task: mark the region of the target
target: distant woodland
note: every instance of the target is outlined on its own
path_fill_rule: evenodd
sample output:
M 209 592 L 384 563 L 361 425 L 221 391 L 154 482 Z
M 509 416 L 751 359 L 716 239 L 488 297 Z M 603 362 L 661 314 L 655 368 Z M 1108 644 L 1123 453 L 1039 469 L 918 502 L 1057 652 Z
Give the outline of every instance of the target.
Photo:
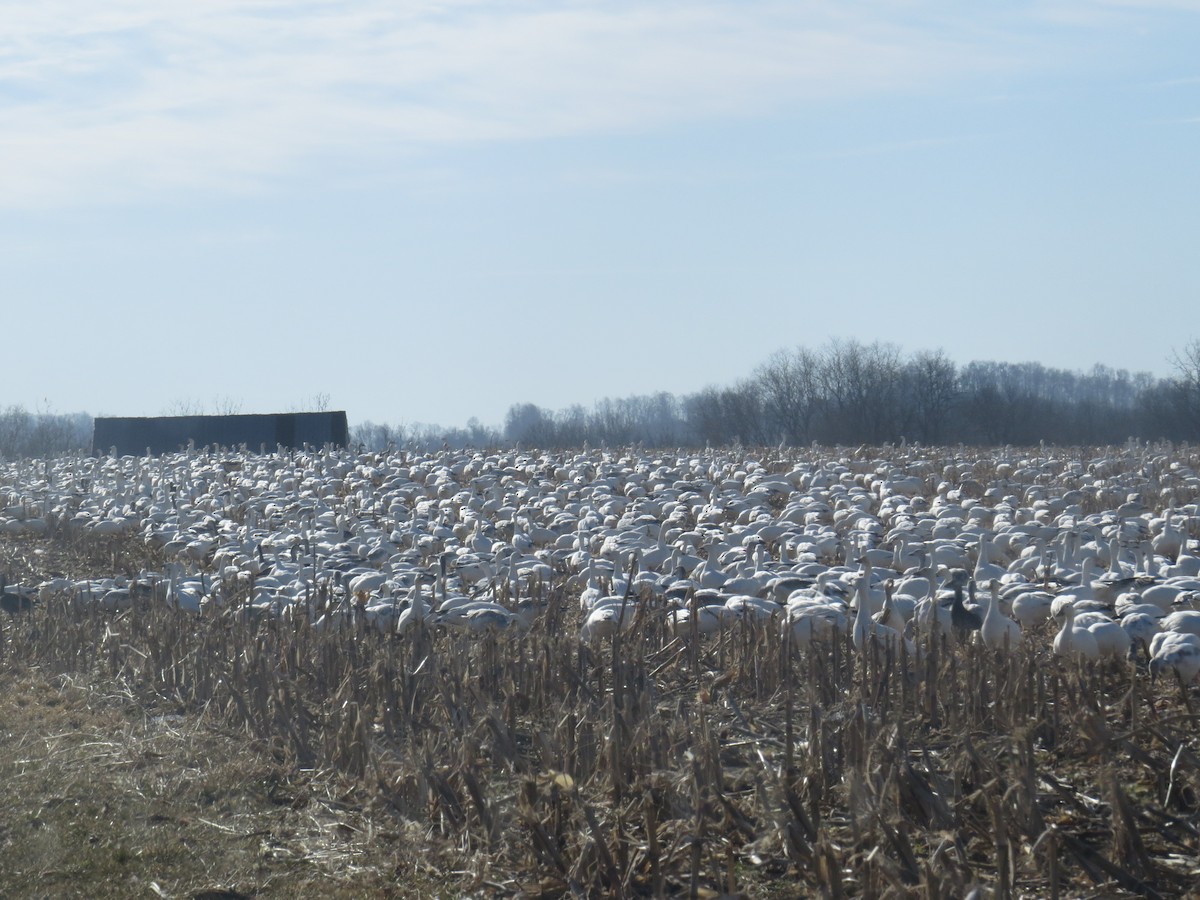
M 512 404 L 501 427 L 482 425 L 474 418 L 464 426 L 358 423 L 351 426 L 351 443 L 365 448 L 450 446 L 555 448 L 634 444 L 665 447 L 745 445 L 849 445 L 895 443 L 993 445 L 1012 444 L 1103 445 L 1135 440 L 1200 441 L 1200 339 L 1167 354 L 1174 374 L 1164 379 L 1098 364 L 1084 373 L 1032 363 L 977 361 L 957 366 L 940 350 L 906 354 L 891 343 L 836 340 L 816 350 L 800 346 L 775 352 L 741 381 L 680 396 L 664 392 L 601 400 L 588 409 L 580 404 L 553 411 L 525 401 Z M 0 458 L 37 457 L 89 448 L 92 418 L 85 413 L 57 414 L 10 406 L 0 412 Z
M 1120 443 L 1129 439 L 1187 441 L 1200 440 L 1200 339 L 1168 355 L 1175 375 L 1164 379 L 1098 364 L 1086 372 L 1074 372 L 1034 363 L 975 361 L 959 367 L 940 350 L 905 354 L 893 344 L 834 341 L 817 350 L 801 347 L 775 352 L 742 381 L 681 396 L 663 392 L 600 401 L 588 409 L 580 405 L 553 411 L 527 402 L 511 405 L 499 433 L 472 422 L 460 429 L 388 426 L 365 422 L 352 429 L 354 439 L 371 448 L 410 441 L 458 446 L 520 445 L 547 448 L 637 444 L 662 447 L 749 445 L 848 445 L 898 443 L 993 445 L 1018 444 L 1098 445 Z

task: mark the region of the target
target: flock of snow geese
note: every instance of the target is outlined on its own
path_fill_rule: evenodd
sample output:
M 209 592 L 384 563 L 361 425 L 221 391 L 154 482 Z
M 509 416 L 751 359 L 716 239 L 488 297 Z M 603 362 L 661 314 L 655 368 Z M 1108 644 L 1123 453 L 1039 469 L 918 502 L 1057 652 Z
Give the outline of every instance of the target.
M 1176 449 L 1132 446 L 1103 452 L 1042 448 L 981 451 L 917 448 L 775 452 L 759 457 L 720 451 L 666 453 L 645 451 L 372 453 L 333 449 L 275 452 L 191 451 L 154 457 L 69 457 L 21 461 L 0 465 L 0 542 L 7 536 L 122 535 L 161 550 L 168 564 L 160 569 L 78 581 L 57 576 L 34 586 L 0 582 L 0 606 L 11 615 L 59 602 L 119 613 L 140 597 L 195 615 L 238 612 L 249 618 L 305 616 L 316 629 L 359 627 L 401 637 L 418 627 L 489 633 L 528 628 L 543 615 L 549 598 L 579 605 L 580 640 L 602 641 L 653 615 L 680 641 L 693 641 L 746 623 L 777 629 L 800 649 L 848 635 L 858 650 L 883 647 L 916 659 L 933 634 L 1006 653 L 1038 641 L 1051 654 L 1085 661 L 1115 659 L 1175 674 L 1185 686 L 1200 674 L 1200 506 L 1196 456 Z

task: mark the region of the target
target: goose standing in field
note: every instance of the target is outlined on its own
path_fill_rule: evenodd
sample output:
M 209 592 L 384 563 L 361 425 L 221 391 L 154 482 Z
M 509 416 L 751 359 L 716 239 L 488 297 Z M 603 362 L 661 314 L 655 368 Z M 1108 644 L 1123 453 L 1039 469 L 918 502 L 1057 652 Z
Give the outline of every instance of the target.
M 1185 535 L 1182 540 L 1180 549 L 1174 563 L 1162 567 L 1161 573 L 1167 577 L 1183 576 L 1192 578 L 1200 576 L 1200 558 L 1188 550 L 1188 542 Z
M 1151 540 L 1151 547 L 1152 553 L 1169 559 L 1173 561 L 1177 559 L 1186 542 L 1185 535 L 1174 526 L 1173 520 L 1175 512 L 1174 506 L 1170 506 L 1163 515 L 1161 527 L 1161 531 Z
M 1069 584 L 1078 580 L 1081 567 L 1079 556 L 1080 536 L 1075 530 L 1067 530 L 1057 535 L 1051 543 L 1061 545 L 1053 554 L 1048 556 L 1047 565 L 1042 574 L 1042 581 L 1048 588 L 1050 581 L 1059 584 Z
M 1055 655 L 1069 658 L 1095 660 L 1101 654 L 1095 638 L 1086 628 L 1077 627 L 1075 622 L 1077 611 L 1073 604 L 1069 602 L 1063 606 L 1064 621 L 1053 642 L 1053 651 Z
M 595 562 L 589 557 L 582 573 L 586 576 L 586 584 L 578 599 L 582 613 L 589 613 L 595 604 L 605 595 L 600 583 Z
M 628 555 L 628 561 L 625 552 L 618 552 L 614 554 L 613 565 L 614 565 L 609 592 L 614 595 L 624 595 L 630 590 L 633 578 L 636 574 L 638 565 L 639 553 L 635 550 Z M 629 574 L 625 574 L 624 567 L 627 560 L 631 568 Z
M 30 611 L 33 605 L 33 600 L 29 593 L 16 586 L 9 588 L 6 574 L 0 572 L 0 608 L 14 618 L 18 614 Z
M 936 595 L 936 589 L 931 585 L 928 596 L 921 599 L 915 607 L 913 620 L 919 632 L 923 634 L 932 634 L 938 637 L 949 638 L 954 632 L 954 628 L 951 618 L 951 610 L 938 602 Z
M 641 567 L 645 570 L 658 570 L 672 558 L 674 549 L 666 543 L 667 526 L 659 524 L 654 544 L 641 550 Z
M 1154 637 L 1150 646 L 1150 671 L 1153 678 L 1165 670 L 1173 671 L 1178 678 L 1181 688 L 1193 682 L 1200 673 L 1200 637 L 1190 634 L 1181 634 L 1173 632 L 1162 632 Z
M 1107 571 L 1090 584 L 1093 595 L 1096 599 L 1112 608 L 1119 594 L 1136 584 L 1137 579 L 1135 574 L 1121 562 L 1121 546 L 1119 537 L 1113 537 L 1109 544 L 1109 565 Z
M 852 634 L 852 639 L 855 649 L 861 653 L 866 651 L 875 639 L 882 645 L 896 650 L 902 643 L 911 657 L 915 654 L 915 644 L 900 631 L 876 621 L 871 615 L 868 586 L 871 577 L 872 567 L 869 558 L 864 555 L 861 560 L 862 569 L 857 586 L 857 605 Z
M 173 561 L 168 567 L 168 577 L 164 601 L 171 608 L 196 615 L 201 612 L 202 602 L 208 593 L 207 586 L 202 577 L 185 580 L 183 565 Z
M 1162 631 L 1159 621 L 1160 617 L 1153 614 L 1142 612 L 1131 612 L 1121 617 L 1120 626 L 1130 638 L 1130 657 L 1135 658 L 1139 647 L 1145 655 L 1148 663 L 1150 658 L 1149 647 L 1154 637 Z
M 899 633 L 904 633 L 906 621 L 903 615 L 894 603 L 894 579 L 887 579 L 884 584 L 884 602 L 882 607 L 873 617 L 876 623 L 888 626 Z
M 935 586 L 935 572 L 930 568 L 923 565 L 920 569 L 911 570 L 896 581 L 893 600 L 898 596 L 911 598 L 912 605 L 914 609 L 921 599 L 929 595 Z M 921 554 L 923 559 L 927 556 L 922 549 Z
M 399 612 L 394 624 L 394 634 L 402 635 L 417 627 L 424 625 L 430 617 L 430 608 L 424 598 L 422 586 L 419 582 L 410 587 L 407 606 Z
M 1083 559 L 1079 577 L 1079 583 L 1059 592 L 1055 597 L 1052 604 L 1052 616 L 1057 619 L 1067 605 L 1073 605 L 1078 612 L 1090 609 L 1112 609 L 1115 599 L 1106 602 L 1097 597 L 1094 587 L 1096 583 L 1093 577 L 1095 562 L 1095 557 L 1087 556 Z
M 970 582 L 970 575 L 964 568 L 950 569 L 947 585 L 952 592 L 950 611 L 950 620 L 954 631 L 961 637 L 969 637 L 971 633 L 976 632 L 982 627 L 982 618 L 975 609 L 968 609 L 964 604 L 964 590 Z
M 988 584 L 992 579 L 1000 580 L 1007 572 L 1006 568 L 991 561 L 991 550 L 993 543 L 990 534 L 984 533 L 980 538 L 977 546 L 978 554 L 973 573 L 973 579 L 977 585 Z
M 1021 641 L 1022 634 L 1021 629 L 1017 622 L 1000 612 L 999 581 L 994 578 L 989 584 L 988 598 L 985 602 L 985 613 L 980 628 L 980 635 L 983 642 L 989 649 L 1011 652 L 1016 650 Z

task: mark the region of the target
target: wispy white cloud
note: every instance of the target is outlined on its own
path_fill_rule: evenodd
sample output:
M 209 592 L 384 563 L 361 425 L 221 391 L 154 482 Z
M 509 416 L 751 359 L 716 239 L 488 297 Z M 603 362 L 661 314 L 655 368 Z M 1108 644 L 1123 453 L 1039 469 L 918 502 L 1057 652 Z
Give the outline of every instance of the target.
M 1152 28 L 1157 20 L 1159 25 L 1180 15 L 1187 16 L 1200 10 L 1200 0 L 1047 0 L 1042 2 L 1031 4 L 1028 13 L 1030 19 L 1069 29 L 1080 29 L 1094 34 L 1103 32 L 1117 36 L 1126 41 Z
M 957 22 L 938 4 L 884 0 L 854 7 L 834 2 L 598 2 L 511 2 L 505 3 L 276 0 L 166 4 L 149 0 L 46 0 L 38 4 L 4 3 L 5 27 L 0 40 L 0 205 L 15 206 L 147 198 L 166 191 L 249 190 L 316 160 L 338 160 L 347 168 L 443 145 L 654 128 L 670 122 L 767 113 L 801 102 L 910 89 L 1018 65 L 1025 49 L 1006 24 L 991 33 L 966 19 Z
M 1189 12 L 1200 12 L 1200 0 L 1091 0 L 1092 5 L 1119 9 L 1176 11 Z

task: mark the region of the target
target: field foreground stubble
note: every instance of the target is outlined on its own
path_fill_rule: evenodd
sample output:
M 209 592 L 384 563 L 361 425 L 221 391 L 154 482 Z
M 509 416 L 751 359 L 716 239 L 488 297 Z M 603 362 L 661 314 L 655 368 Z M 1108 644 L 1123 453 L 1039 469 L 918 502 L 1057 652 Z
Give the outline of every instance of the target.
M 315 773 L 300 773 L 278 764 L 259 743 L 205 717 L 178 715 L 171 706 L 149 707 L 110 680 L 59 676 L 9 663 L 1 671 L 6 690 L 0 698 L 0 776 L 7 789 L 0 811 L 0 897 L 210 897 L 266 896 L 339 897 L 433 895 L 429 885 L 443 884 L 402 868 L 407 855 L 395 851 L 421 835 L 375 830 L 361 809 L 351 785 Z

